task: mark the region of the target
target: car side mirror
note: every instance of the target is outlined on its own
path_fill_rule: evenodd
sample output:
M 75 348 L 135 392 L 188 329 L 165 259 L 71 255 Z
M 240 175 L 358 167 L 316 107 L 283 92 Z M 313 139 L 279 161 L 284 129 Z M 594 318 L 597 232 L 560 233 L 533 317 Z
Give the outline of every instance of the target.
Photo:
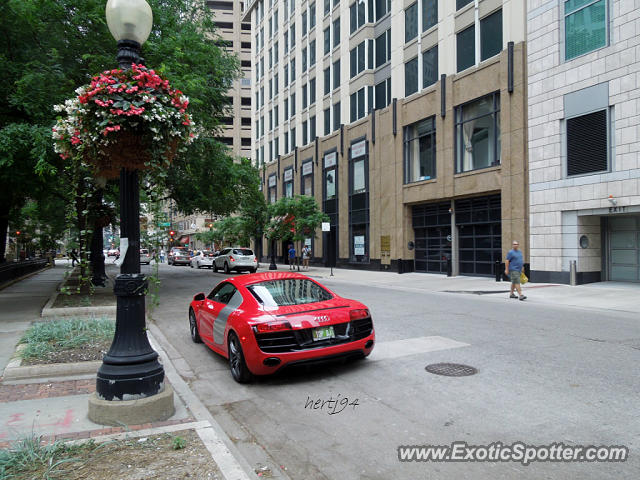
M 199 293 L 194 296 L 194 301 L 201 301 L 205 300 L 205 296 L 204 293 Z

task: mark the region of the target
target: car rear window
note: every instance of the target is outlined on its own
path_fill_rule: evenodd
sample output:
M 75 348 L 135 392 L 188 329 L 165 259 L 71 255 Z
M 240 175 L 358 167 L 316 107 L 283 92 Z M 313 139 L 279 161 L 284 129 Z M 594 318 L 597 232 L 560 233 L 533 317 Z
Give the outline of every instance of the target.
M 262 282 L 250 285 L 247 287 L 254 297 L 263 305 L 269 307 L 279 307 L 283 306 L 305 304 L 330 300 L 333 296 L 329 292 L 311 280 L 303 279 L 282 279 Z
M 149 254 L 149 253 L 148 249 L 140 249 L 140 254 L 144 254 L 145 255 Z
M 232 253 L 235 255 L 245 256 L 249 256 L 253 255 L 253 251 L 249 249 L 233 249 Z

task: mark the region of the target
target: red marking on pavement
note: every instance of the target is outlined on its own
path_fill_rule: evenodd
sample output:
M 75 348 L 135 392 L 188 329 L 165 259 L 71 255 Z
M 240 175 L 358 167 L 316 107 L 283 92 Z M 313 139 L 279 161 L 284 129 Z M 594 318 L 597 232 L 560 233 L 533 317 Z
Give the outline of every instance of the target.
M 5 421 L 5 426 L 18 426 L 21 424 L 24 413 L 20 412 L 21 413 L 15 413 L 11 414 L 9 420 Z

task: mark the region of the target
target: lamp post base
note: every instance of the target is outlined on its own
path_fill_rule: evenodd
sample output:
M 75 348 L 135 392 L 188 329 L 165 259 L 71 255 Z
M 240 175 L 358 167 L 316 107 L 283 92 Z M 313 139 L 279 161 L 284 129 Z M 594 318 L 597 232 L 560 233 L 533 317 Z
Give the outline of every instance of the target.
M 118 401 L 109 401 L 101 399 L 95 393 L 89 397 L 88 417 L 92 422 L 103 425 L 119 426 L 126 425 L 137 425 L 166 420 L 173 416 L 175 411 L 173 388 L 168 384 L 164 386 L 163 390 L 155 395 L 138 399 Z

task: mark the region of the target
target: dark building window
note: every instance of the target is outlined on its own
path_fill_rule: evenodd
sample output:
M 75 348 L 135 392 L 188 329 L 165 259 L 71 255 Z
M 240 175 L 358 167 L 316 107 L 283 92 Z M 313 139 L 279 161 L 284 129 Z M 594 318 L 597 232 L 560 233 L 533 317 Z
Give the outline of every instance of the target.
M 376 68 L 381 66 L 390 61 L 391 57 L 391 33 L 390 29 L 375 39 L 375 64 Z
M 341 106 L 340 102 L 338 102 L 333 105 L 333 129 L 334 131 L 339 129 L 341 124 Z
M 324 54 L 328 54 L 330 52 L 331 48 L 331 40 L 330 27 L 328 27 L 323 31 L 324 41 Z
M 365 87 L 350 95 L 350 121 L 354 122 L 361 118 L 365 117 Z
M 365 42 L 363 41 L 356 47 L 350 51 L 350 77 L 352 78 L 365 70 L 366 57 L 365 56 Z
M 422 0 L 422 32 L 427 30 L 438 23 L 438 13 L 437 0 Z
M 436 83 L 438 80 L 438 47 L 437 45 L 423 53 L 423 88 L 425 88 Z
M 502 33 L 502 10 L 498 10 L 498 11 L 486 17 L 480 21 L 481 60 L 483 61 L 500 53 L 502 49 L 503 36 Z
M 429 118 L 405 127 L 404 132 L 405 181 L 407 183 L 436 178 L 436 138 L 435 117 Z
M 241 126 L 251 126 L 251 118 L 245 117 L 241 117 Z
M 251 42 L 241 42 L 241 49 L 251 49 Z
M 339 45 L 340 41 L 340 20 L 339 18 L 333 21 L 333 47 L 334 48 Z
M 251 106 L 251 98 L 249 97 L 241 97 L 241 105 L 244 106 Z
M 456 0 L 456 9 L 458 10 L 470 3 L 471 3 L 475 0 Z
M 417 2 L 409 6 L 405 11 L 405 42 L 408 42 L 417 36 L 418 30 L 418 4 Z
M 326 108 L 328 109 L 324 109 L 323 117 L 324 121 L 324 134 L 325 136 L 330 134 L 331 132 L 331 123 L 330 112 L 330 108 Z
M 231 22 L 216 22 L 218 21 L 214 22 L 215 26 L 220 29 L 233 29 L 233 23 Z
M 375 14 L 376 21 L 380 20 L 383 17 L 390 11 L 390 8 L 391 0 L 375 0 L 375 6 L 376 10 Z
M 582 0 L 580 1 L 573 0 L 569 1 L 564 1 L 565 41 L 565 59 L 569 60 L 576 57 L 607 45 L 608 32 L 607 23 L 607 16 L 608 2 L 604 0 L 595 1 L 591 0 Z
M 338 60 L 333 63 L 333 88 L 334 90 L 340 87 L 340 60 Z
M 608 170 L 608 145 L 607 136 L 608 126 L 606 109 L 572 118 L 566 119 L 567 141 L 567 176 L 600 172 Z
M 456 173 L 474 170 L 500 164 L 501 159 L 500 120 L 500 98 L 499 93 L 494 93 L 455 108 L 456 136 L 455 148 L 456 152 Z
M 405 96 L 408 96 L 418 91 L 418 56 L 405 64 Z
M 331 80 L 330 67 L 329 67 L 324 70 L 324 93 L 325 95 L 330 93 L 331 89 Z
M 352 34 L 359 28 L 364 25 L 365 21 L 365 12 L 366 6 L 364 0 L 356 0 L 350 7 L 350 33 Z
M 375 85 L 375 109 L 384 108 L 390 104 L 391 100 L 391 77 Z
M 475 28 L 473 25 L 463 30 L 457 34 L 457 71 L 460 72 L 474 65 L 475 63 Z
M 251 140 L 252 139 L 244 137 L 246 138 L 241 138 L 241 146 L 244 147 L 250 147 L 251 145 Z

